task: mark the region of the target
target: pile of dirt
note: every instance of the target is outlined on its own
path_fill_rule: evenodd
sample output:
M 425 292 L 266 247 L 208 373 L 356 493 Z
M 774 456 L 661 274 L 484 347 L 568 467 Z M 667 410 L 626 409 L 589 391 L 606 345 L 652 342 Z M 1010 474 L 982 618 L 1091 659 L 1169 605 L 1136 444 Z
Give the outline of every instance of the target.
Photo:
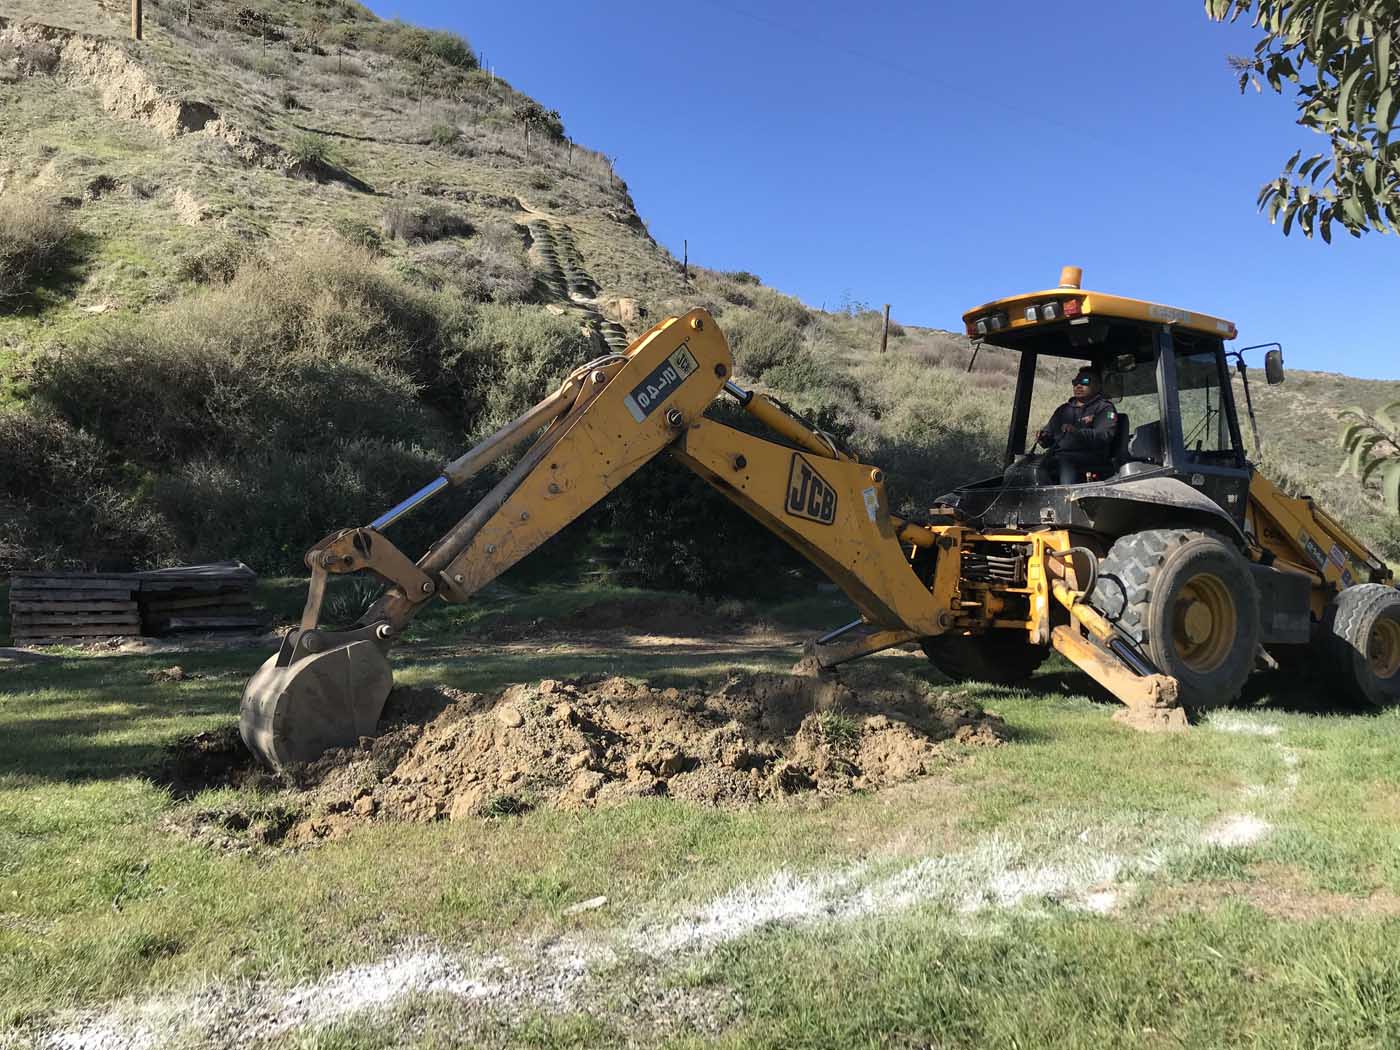
M 523 811 L 540 806 L 578 809 L 644 796 L 665 796 L 715 806 L 736 807 L 807 792 L 839 793 L 880 787 L 926 774 L 949 760 L 946 744 L 997 744 L 1007 737 L 1002 721 L 967 702 L 964 694 L 931 691 L 921 682 L 866 673 L 831 680 L 780 674 L 735 675 L 718 690 L 661 688 L 619 677 L 519 684 L 493 696 L 436 688 L 396 689 L 387 706 L 379 737 L 362 739 L 359 747 L 332 752 L 291 774 L 304 796 L 306 817 L 288 830 L 289 844 L 337 836 L 364 822 L 453 820 Z

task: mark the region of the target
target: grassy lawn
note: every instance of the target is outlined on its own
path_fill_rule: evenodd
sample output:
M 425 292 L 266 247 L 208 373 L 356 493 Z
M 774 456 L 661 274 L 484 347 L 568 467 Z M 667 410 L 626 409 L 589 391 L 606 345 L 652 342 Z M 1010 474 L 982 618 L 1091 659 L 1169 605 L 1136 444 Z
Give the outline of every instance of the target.
M 1392 949 L 1400 921 L 1400 715 L 1308 715 L 1296 697 L 1276 697 L 1257 709 L 1222 712 L 1187 735 L 1141 736 L 1110 721 L 1111 708 L 1080 695 L 1084 682 L 1053 667 L 1029 691 L 973 690 L 1015 729 L 1012 745 L 957 753 L 944 771 L 891 791 L 725 812 L 656 799 L 585 813 L 552 812 L 433 825 L 371 825 L 344 839 L 297 851 L 216 852 L 167 829 L 172 816 L 229 802 L 232 790 L 176 799 L 150 779 L 171 740 L 233 723 L 243 682 L 266 654 L 235 651 L 149 656 L 71 655 L 4 667 L 0 706 L 0 1028 L 32 1033 L 70 1010 L 242 981 L 293 985 L 424 942 L 483 957 L 532 951 L 565 937 L 612 945 L 616 956 L 590 970 L 586 999 L 555 1008 L 527 1000 L 504 1012 L 438 994 L 411 995 L 382 1012 L 269 1037 L 270 1044 L 296 1046 L 671 1044 L 681 1046 L 1393 1046 L 1400 1037 L 1400 971 Z M 473 645 L 468 659 L 446 659 L 442 644 L 464 626 L 437 618 L 396 662 L 400 681 L 485 690 L 507 682 L 601 670 L 675 680 L 720 677 L 733 666 L 782 670 L 794 656 L 784 644 L 669 650 Z M 769 897 L 778 873 L 817 905 L 716 940 L 655 952 L 618 933 Z M 483 619 L 525 609 L 527 623 L 577 612 L 556 595 L 538 591 L 477 610 Z M 173 663 L 203 677 L 157 683 L 149 673 Z M 275 586 L 271 602 L 295 607 L 294 587 Z M 569 906 L 601 895 L 607 905 L 575 915 Z M 893 656 L 888 664 L 921 672 L 914 656 Z M 785 611 L 811 619 L 811 602 Z M 784 609 L 756 613 L 781 625 Z

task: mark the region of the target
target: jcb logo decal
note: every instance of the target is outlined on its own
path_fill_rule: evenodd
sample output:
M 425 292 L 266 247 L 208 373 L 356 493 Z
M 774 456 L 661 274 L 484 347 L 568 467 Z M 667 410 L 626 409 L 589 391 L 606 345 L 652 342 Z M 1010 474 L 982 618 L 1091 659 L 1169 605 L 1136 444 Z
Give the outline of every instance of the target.
M 837 499 L 835 491 L 800 454 L 795 453 L 792 458 L 785 509 L 790 514 L 826 525 L 832 524 L 835 520 Z

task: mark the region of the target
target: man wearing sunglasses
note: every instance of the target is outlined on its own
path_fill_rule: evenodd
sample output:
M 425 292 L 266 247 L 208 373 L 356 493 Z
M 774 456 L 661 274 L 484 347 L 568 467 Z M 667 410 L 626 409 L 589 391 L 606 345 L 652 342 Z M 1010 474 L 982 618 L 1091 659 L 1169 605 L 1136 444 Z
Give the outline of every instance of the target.
M 1115 406 L 1102 395 L 1100 377 L 1091 369 L 1085 366 L 1076 373 L 1073 383 L 1073 396 L 1053 414 L 1048 424 L 1037 434 L 1037 441 L 1045 446 L 1050 454 L 1047 464 L 1061 485 L 1080 483 L 1087 472 L 1103 477 L 1113 472 L 1112 456 L 1117 418 Z

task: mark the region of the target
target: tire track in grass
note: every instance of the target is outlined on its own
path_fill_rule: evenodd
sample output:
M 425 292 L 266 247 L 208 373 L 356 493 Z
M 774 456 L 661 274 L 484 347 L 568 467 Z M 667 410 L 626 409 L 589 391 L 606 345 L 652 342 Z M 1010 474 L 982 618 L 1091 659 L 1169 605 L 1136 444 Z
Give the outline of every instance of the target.
M 1199 822 L 1127 813 L 1112 821 L 1087 822 L 1081 813 L 1061 812 L 1019 828 L 990 832 L 963 850 L 891 865 L 868 860 L 825 871 L 795 872 L 784 869 L 736 887 L 678 914 L 645 916 L 604 931 L 522 943 L 495 954 L 456 952 L 428 943 L 409 944 L 384 959 L 292 986 L 270 982 L 211 986 L 188 995 L 129 1002 L 66 1019 L 66 1027 L 36 1033 L 34 1045 L 53 1050 L 152 1050 L 171 1045 L 229 1046 L 326 1027 L 357 1016 L 383 1012 L 424 996 L 440 996 L 514 1019 L 536 1012 L 599 1011 L 597 987 L 618 966 L 643 975 L 637 996 L 665 1004 L 665 1013 L 687 1017 L 687 1007 L 663 981 L 668 970 L 771 928 L 842 924 L 925 909 L 964 927 L 1016 907 L 1113 915 L 1125 890 L 1201 846 L 1248 847 L 1266 838 L 1272 825 L 1252 812 L 1241 810 L 1203 827 Z M 1299 784 L 1299 755 L 1281 743 L 1281 726 L 1232 713 L 1211 718 L 1208 729 L 1269 740 L 1286 772 L 1275 804 L 1286 805 Z M 1247 784 L 1242 796 L 1257 798 L 1265 788 Z M 692 1016 L 701 1020 L 709 1009 L 697 1003 Z

